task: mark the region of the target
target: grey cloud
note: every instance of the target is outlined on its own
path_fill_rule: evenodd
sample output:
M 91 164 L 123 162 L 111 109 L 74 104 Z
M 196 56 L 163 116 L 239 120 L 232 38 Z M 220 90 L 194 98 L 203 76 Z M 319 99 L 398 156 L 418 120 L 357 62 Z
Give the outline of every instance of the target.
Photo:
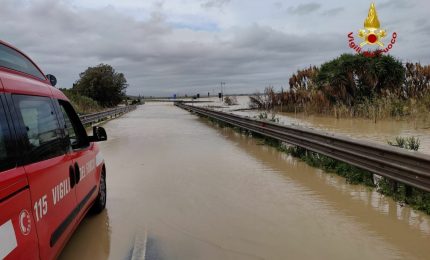
M 237 92 L 251 92 L 268 84 L 286 85 L 289 75 L 298 68 L 321 61 L 327 56 L 335 56 L 342 46 L 335 43 L 326 36 L 299 36 L 256 25 L 245 28 L 237 28 L 232 32 L 233 38 L 225 38 L 218 34 L 171 28 L 160 8 L 156 8 L 149 19 L 145 21 L 138 21 L 123 14 L 111 7 L 96 10 L 75 8 L 65 2 L 50 0 L 42 0 L 17 8 L 15 1 L 9 0 L 0 8 L 0 16 L 4 22 L 0 27 L 0 34 L 3 40 L 10 42 L 30 55 L 46 73 L 52 73 L 58 77 L 60 87 L 70 87 L 81 72 L 88 67 L 103 63 L 111 64 L 119 71 L 125 74 L 130 84 L 128 92 L 132 94 L 159 95 L 169 95 L 173 92 L 185 94 L 194 91 L 211 91 L 221 81 L 227 82 L 231 90 Z M 317 37 L 321 46 L 317 47 L 314 41 Z
M 274 7 L 277 9 L 281 9 L 283 7 L 283 3 L 278 1 L 278 2 L 273 3 Z
M 287 86 L 289 76 L 298 69 L 313 64 L 317 65 L 344 52 L 349 52 L 344 33 L 338 34 L 296 34 L 274 29 L 268 26 L 254 25 L 231 29 L 221 32 L 208 32 L 174 28 L 167 20 L 161 8 L 155 8 L 149 19 L 140 22 L 111 7 L 100 9 L 81 9 L 70 5 L 65 1 L 43 0 L 17 2 L 13 0 L 2 0 L 0 34 L 2 40 L 9 42 L 21 49 L 36 61 L 46 73 L 51 73 L 57 76 L 60 87 L 70 87 L 82 71 L 88 67 L 103 63 L 111 64 L 119 71 L 125 74 L 130 85 L 127 93 L 150 95 L 192 94 L 197 91 L 204 93 L 218 87 L 220 81 L 225 81 L 230 92 L 252 92 L 269 84 Z M 415 48 L 410 57 L 422 57 L 424 48 Z M 399 46 L 405 49 L 405 53 L 410 49 L 408 45 L 399 42 Z
M 338 7 L 336 8 L 330 9 L 322 12 L 322 15 L 329 16 L 335 16 L 345 10 L 346 9 L 342 7 Z
M 222 8 L 227 4 L 231 2 L 231 0 L 206 0 L 200 5 L 204 8 L 209 9 L 213 8 L 217 8 L 221 9 Z
M 424 34 L 430 34 L 430 22 L 429 22 L 425 19 L 417 19 L 414 23 L 414 27 L 411 32 L 415 33 Z
M 305 35 L 299 35 L 289 34 L 275 30 L 269 27 L 255 25 L 240 32 L 237 36 L 234 43 L 236 47 L 240 49 L 245 48 L 249 48 L 256 49 L 260 51 L 264 51 L 265 54 L 269 53 L 286 54 L 294 54 L 307 55 L 322 51 L 329 51 L 337 48 L 341 48 L 342 43 L 332 40 L 341 37 L 345 37 L 342 35 L 319 34 Z
M 415 5 L 412 1 L 404 0 L 390 0 L 376 5 L 377 10 L 378 8 L 378 7 L 382 9 L 388 8 L 401 10 L 402 9 L 407 8 L 411 8 L 415 6 Z
M 314 12 L 320 9 L 321 8 L 321 4 L 317 3 L 309 3 L 305 4 L 299 4 L 298 6 L 294 7 L 290 7 L 287 9 L 288 13 L 298 15 L 306 15 Z
M 189 39 L 184 30 L 172 28 L 158 7 L 147 21 L 138 21 L 118 12 L 112 7 L 97 10 L 73 8 L 65 3 L 51 0 L 39 1 L 19 9 L 14 2 L 10 0 L 0 10 L 0 17 L 7 22 L 0 24 L 0 35 L 34 58 L 44 70 L 57 76 L 60 86 L 69 87 L 87 67 L 102 63 L 112 64 L 118 71 L 124 72 L 130 84 L 129 94 L 168 94 L 174 89 L 184 92 L 193 89 L 210 89 L 222 79 L 238 90 L 249 88 L 253 89 L 264 86 L 268 83 L 281 84 L 288 82 L 288 70 L 294 71 L 302 62 L 311 63 L 317 53 L 316 48 L 312 48 L 312 37 L 295 37 L 267 27 L 253 26 L 249 28 L 237 29 L 234 33 L 235 37 L 230 41 L 222 41 L 210 34 L 202 32 L 195 32 L 195 39 Z M 196 39 L 206 39 L 213 37 L 211 41 L 200 41 Z

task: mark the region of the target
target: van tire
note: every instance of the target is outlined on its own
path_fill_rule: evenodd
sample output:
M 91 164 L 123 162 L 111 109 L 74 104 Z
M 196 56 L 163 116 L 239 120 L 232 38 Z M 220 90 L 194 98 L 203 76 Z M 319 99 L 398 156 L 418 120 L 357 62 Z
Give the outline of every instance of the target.
M 96 214 L 98 214 L 102 212 L 105 209 L 106 205 L 106 194 L 107 196 L 106 179 L 105 172 L 103 169 L 100 180 L 99 191 L 95 201 L 92 207 L 92 212 Z

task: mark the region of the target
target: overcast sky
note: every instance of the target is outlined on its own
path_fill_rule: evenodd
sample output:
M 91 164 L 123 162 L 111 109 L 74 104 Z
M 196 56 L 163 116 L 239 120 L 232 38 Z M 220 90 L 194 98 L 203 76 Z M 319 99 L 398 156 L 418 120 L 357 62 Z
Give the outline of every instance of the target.
M 57 76 L 60 87 L 70 87 L 87 67 L 103 63 L 111 64 L 118 71 L 124 73 L 129 83 L 128 94 L 158 95 L 187 94 L 218 92 L 221 81 L 226 82 L 227 93 L 251 93 L 270 85 L 287 88 L 289 76 L 298 69 L 314 64 L 318 65 L 343 53 L 352 53 L 347 44 L 347 33 L 356 32 L 363 27 L 371 1 L 319 0 L 304 1 L 258 0 L 171 0 L 167 1 L 135 0 L 58 0 L 0 0 L 0 39 L 16 46 L 36 61 L 45 73 L 50 73 Z M 395 30 L 398 34 L 398 40 L 391 53 L 403 61 L 418 61 L 426 64 L 430 63 L 430 0 L 383 0 L 375 2 L 381 25 L 390 35 Z

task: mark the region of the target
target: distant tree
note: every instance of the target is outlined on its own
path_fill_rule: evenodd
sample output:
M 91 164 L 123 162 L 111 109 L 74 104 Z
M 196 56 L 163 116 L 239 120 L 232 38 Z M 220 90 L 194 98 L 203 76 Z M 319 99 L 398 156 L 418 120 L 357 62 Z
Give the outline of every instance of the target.
M 229 106 L 236 105 L 238 105 L 238 102 L 236 97 L 234 96 L 227 96 L 225 97 L 224 98 L 224 103 Z
M 299 70 L 294 74 L 290 77 L 289 81 L 290 89 L 294 91 L 294 92 L 298 92 L 302 90 L 306 91 L 310 91 L 317 87 L 315 82 L 319 69 L 315 66 L 309 66 L 311 67 L 305 69 Z
M 405 68 L 406 66 L 406 76 L 404 88 L 405 88 L 404 94 L 408 97 L 420 98 L 429 93 L 430 91 L 430 65 L 424 65 L 424 66 L 419 63 L 406 63 Z
M 89 97 L 98 102 L 102 107 L 110 107 L 118 105 L 123 100 L 127 86 L 128 86 L 127 81 L 123 73 L 116 72 L 114 68 L 107 64 L 101 64 L 95 67 L 90 67 L 80 74 L 80 79 L 76 81 L 73 87 L 74 90 L 81 95 Z
M 265 88 L 264 94 L 260 94 L 259 92 L 257 92 L 248 97 L 250 98 L 249 104 L 250 108 L 257 109 L 272 109 L 275 104 L 276 106 L 278 99 L 277 95 L 275 92 L 273 86 L 270 86 Z
M 323 91 L 332 103 L 341 103 L 350 106 L 360 103 L 363 99 L 373 98 L 389 94 L 394 94 L 398 95 L 402 90 L 402 86 L 404 82 L 405 70 L 400 61 L 389 55 L 383 55 L 376 57 L 367 57 L 363 55 L 358 55 L 344 54 L 339 57 L 326 63 L 322 64 L 317 77 L 317 82 L 319 89 Z

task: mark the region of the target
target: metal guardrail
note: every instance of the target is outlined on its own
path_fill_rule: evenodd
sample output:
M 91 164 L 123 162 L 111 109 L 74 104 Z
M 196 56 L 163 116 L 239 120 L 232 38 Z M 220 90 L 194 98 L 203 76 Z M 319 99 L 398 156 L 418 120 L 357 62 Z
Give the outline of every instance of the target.
M 100 121 L 119 116 L 136 109 L 137 106 L 133 105 L 129 105 L 131 106 L 119 107 L 101 112 L 90 114 L 80 116 L 80 117 L 82 124 L 86 125 L 96 123 Z
M 174 104 L 179 107 L 195 113 L 222 121 L 231 125 L 235 126 L 294 145 L 310 150 L 350 164 L 396 181 L 430 192 L 430 156 L 422 153 L 407 150 L 387 145 L 377 144 L 362 140 L 355 139 L 339 135 L 297 126 L 286 126 L 264 121 L 252 119 L 236 115 L 195 106 L 191 106 L 181 103 Z

